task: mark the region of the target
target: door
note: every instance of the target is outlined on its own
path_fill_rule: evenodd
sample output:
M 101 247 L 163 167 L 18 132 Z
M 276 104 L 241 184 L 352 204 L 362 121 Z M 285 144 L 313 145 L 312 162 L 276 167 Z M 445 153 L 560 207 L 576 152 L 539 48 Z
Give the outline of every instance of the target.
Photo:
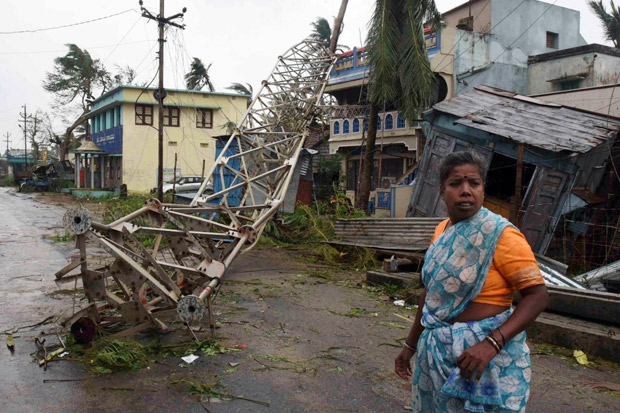
M 552 238 L 563 205 L 574 184 L 575 176 L 565 172 L 541 166 L 537 166 L 523 201 L 522 208 L 525 212 L 521 221 L 521 230 L 535 253 L 544 254 Z
M 467 149 L 473 149 L 480 154 L 484 161 L 487 168 L 491 161 L 492 151 L 455 138 L 445 134 L 433 131 L 430 138 L 427 142 L 422 158 L 418 176 L 407 213 L 408 216 L 447 217 L 447 211 L 444 203 L 440 199 L 439 166 L 442 159 L 448 154 L 457 151 L 461 151 Z

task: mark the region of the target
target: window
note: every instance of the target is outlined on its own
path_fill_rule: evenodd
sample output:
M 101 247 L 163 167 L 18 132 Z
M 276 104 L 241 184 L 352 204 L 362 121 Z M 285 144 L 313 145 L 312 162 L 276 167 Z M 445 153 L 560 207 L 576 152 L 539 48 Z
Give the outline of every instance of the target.
M 363 122 L 363 131 L 368 131 L 368 126 L 369 124 L 368 119 L 364 119 Z
M 376 130 L 378 131 L 382 130 L 382 120 L 380 116 L 377 116 L 377 123 Z
M 360 130 L 359 119 L 355 119 L 353 120 L 352 131 L 354 133 L 359 133 Z
M 135 125 L 153 125 L 153 106 L 149 105 L 138 105 L 138 103 L 135 107 Z
M 335 135 L 339 135 L 340 133 L 340 125 L 339 121 L 335 121 L 334 123 L 333 130 L 333 134 Z
M 549 48 L 558 49 L 559 47 L 559 37 L 558 33 L 548 32 L 547 30 L 546 35 L 546 47 Z
M 569 80 L 560 82 L 560 86 L 561 90 L 568 90 L 579 89 L 580 87 L 580 79 L 572 79 L 574 80 Z
M 178 107 L 164 107 L 163 114 L 163 125 L 171 127 L 179 127 L 180 111 Z
M 406 122 L 404 117 L 399 114 L 397 117 L 397 129 L 404 129 L 406 126 Z
M 196 109 L 196 128 L 207 128 L 211 129 L 213 126 L 213 111 L 210 109 Z
M 393 129 L 393 116 L 392 114 L 388 114 L 385 118 L 385 128 L 386 130 L 390 130 Z
M 343 134 L 348 134 L 350 129 L 350 125 L 349 120 L 344 120 L 343 125 Z

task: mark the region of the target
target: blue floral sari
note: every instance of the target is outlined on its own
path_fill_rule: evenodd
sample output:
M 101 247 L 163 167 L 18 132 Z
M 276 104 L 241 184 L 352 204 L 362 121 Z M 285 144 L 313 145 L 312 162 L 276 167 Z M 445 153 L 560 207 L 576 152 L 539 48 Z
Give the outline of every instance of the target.
M 414 364 L 413 379 L 413 412 L 503 412 L 524 411 L 529 395 L 531 367 L 525 332 L 519 334 L 509 341 L 498 355 L 491 360 L 478 382 L 462 378 L 456 360 L 466 349 L 480 342 L 512 314 L 512 309 L 480 321 L 449 324 L 447 321 L 457 316 L 478 296 L 485 282 L 487 273 L 491 265 L 497 243 L 504 229 L 511 224 L 506 220 L 483 207 L 471 218 L 461 221 L 449 228 L 431 245 L 426 254 L 422 277 L 426 290 L 426 299 L 422 312 L 422 323 L 425 328 L 419 339 Z

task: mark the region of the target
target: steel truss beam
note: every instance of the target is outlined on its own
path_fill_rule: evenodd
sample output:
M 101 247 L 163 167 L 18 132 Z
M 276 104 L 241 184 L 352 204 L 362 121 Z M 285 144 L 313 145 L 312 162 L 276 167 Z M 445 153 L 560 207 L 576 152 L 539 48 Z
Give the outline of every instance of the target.
M 155 199 L 148 200 L 142 208 L 108 225 L 91 222 L 88 211 L 81 209 L 68 211 L 64 218 L 65 226 L 77 235 L 83 288 L 89 301 L 106 301 L 99 309 L 114 308 L 121 314 L 125 322 L 134 323 L 152 322 L 163 328 L 167 327 L 158 317 L 159 313 L 175 309 L 184 322 L 197 323 L 208 319 L 213 329 L 213 321 L 210 311 L 212 297 L 219 287 L 227 269 L 238 255 L 247 251 L 255 245 L 266 224 L 283 202 L 312 119 L 320 114 L 318 109 L 335 57 L 320 43 L 305 39 L 280 56 L 269 78 L 263 82 L 245 115 L 238 124 L 209 172 L 205 181 L 190 205 L 162 204 Z M 86 238 L 95 242 L 111 255 L 111 263 L 95 270 L 89 269 L 86 254 Z M 217 183 L 215 193 L 206 194 L 207 181 Z M 66 275 L 64 269 L 57 273 L 58 279 Z

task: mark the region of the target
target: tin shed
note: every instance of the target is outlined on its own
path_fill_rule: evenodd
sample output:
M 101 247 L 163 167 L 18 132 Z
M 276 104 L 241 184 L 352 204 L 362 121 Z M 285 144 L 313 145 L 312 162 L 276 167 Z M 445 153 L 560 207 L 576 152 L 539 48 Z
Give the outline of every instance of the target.
M 559 217 L 570 210 L 571 205 L 580 205 L 574 199 L 573 188 L 594 194 L 602 178 L 610 158 L 611 148 L 620 129 L 620 119 L 546 102 L 487 86 L 479 86 L 471 91 L 434 105 L 432 110 L 425 113 L 424 126 L 428 139 L 421 161 L 419 174 L 406 216 L 445 216 L 447 212 L 439 196 L 438 162 L 448 153 L 469 148 L 475 149 L 485 160 L 489 171 L 486 180 L 485 206 L 509 219 L 521 229 L 536 253 L 543 254 L 550 242 Z

